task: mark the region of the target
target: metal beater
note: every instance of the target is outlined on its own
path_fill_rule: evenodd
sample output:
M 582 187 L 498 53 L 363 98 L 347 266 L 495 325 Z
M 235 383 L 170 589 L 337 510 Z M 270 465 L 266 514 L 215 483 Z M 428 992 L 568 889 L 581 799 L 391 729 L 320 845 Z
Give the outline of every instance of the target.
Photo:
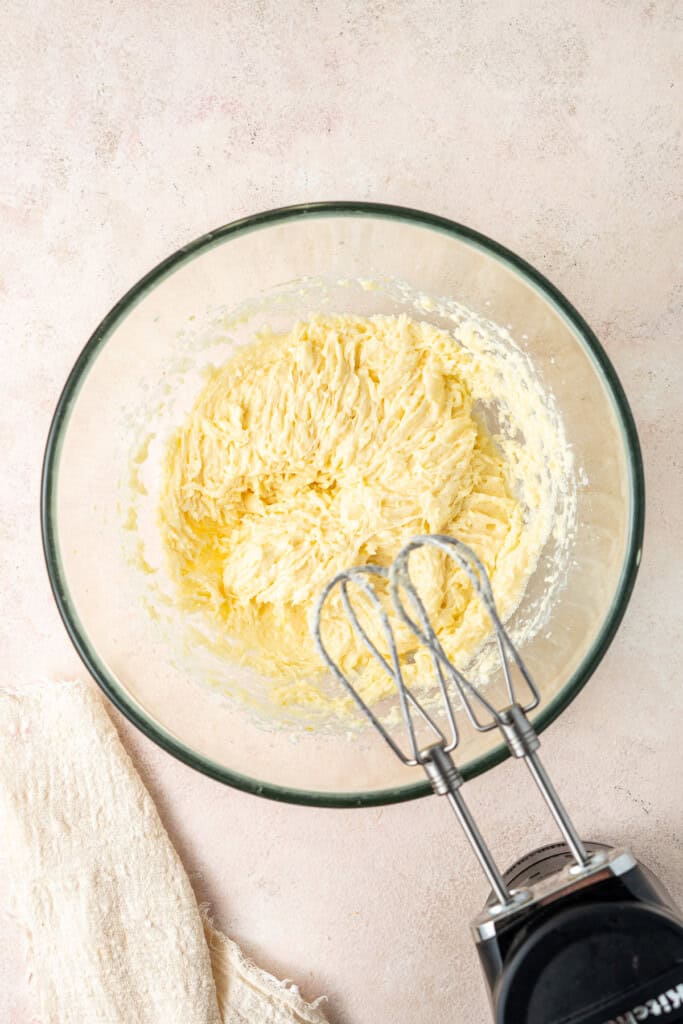
M 683 1020 L 683 926 L 664 887 L 629 852 L 582 841 L 538 757 L 539 739 L 527 716 L 540 704 L 540 692 L 498 614 L 488 574 L 473 551 L 457 539 L 443 535 L 417 536 L 404 546 L 388 569 L 367 564 L 338 573 L 322 591 L 314 612 L 314 635 L 319 652 L 332 672 L 395 754 L 407 766 L 422 765 L 436 794 L 446 795 L 492 888 L 486 907 L 472 925 L 496 1021 L 507 1024 L 610 1024 L 610 1020 L 637 1021 L 647 1019 L 630 1008 L 666 1012 L 668 1021 Z M 453 698 L 458 700 L 471 727 L 480 732 L 498 729 L 511 755 L 526 764 L 564 840 L 532 853 L 502 874 L 460 792 L 464 780 L 452 757 L 460 738 Z M 488 615 L 498 649 L 507 699 L 506 707 L 498 708 L 448 659 L 409 570 L 411 557 L 419 548 L 431 548 L 449 557 L 465 572 Z M 336 589 L 356 636 L 395 684 L 408 743 L 405 751 L 366 703 L 327 649 L 323 637 L 324 608 L 330 596 Z M 380 582 L 389 593 L 394 612 L 430 654 L 445 727 L 406 684 L 394 628 L 376 585 Z M 384 639 L 386 654 L 381 651 L 362 622 L 353 594 L 362 594 Z M 418 741 L 418 732 L 429 736 L 427 743 Z M 617 1014 L 626 1005 L 626 1016 Z

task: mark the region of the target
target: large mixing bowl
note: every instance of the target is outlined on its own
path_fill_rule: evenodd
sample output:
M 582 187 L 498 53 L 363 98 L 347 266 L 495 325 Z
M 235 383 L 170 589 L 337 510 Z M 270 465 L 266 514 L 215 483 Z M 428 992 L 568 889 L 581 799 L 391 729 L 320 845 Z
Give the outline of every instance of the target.
M 566 299 L 534 269 L 496 243 L 456 223 L 407 209 L 362 203 L 333 203 L 289 208 L 260 214 L 218 229 L 173 254 L 136 284 L 102 321 L 77 360 L 59 400 L 47 443 L 42 492 L 43 539 L 50 579 L 63 620 L 82 659 L 107 696 L 141 730 L 176 757 L 225 783 L 279 800 L 333 806 L 369 805 L 417 797 L 430 791 L 419 770 L 406 770 L 370 729 L 348 737 L 345 730 L 313 729 L 304 715 L 288 723 L 257 714 L 234 695 L 250 691 L 248 672 L 229 699 L 202 657 L 180 651 L 145 589 L 154 579 L 154 523 L 143 507 L 155 505 L 153 464 L 161 459 L 168 429 L 179 422 L 197 394 L 206 365 L 219 363 L 263 321 L 284 329 L 315 311 L 394 314 L 406 311 L 405 296 L 419 294 L 457 301 L 474 313 L 506 327 L 557 404 L 573 454 L 577 477 L 576 529 L 563 584 L 548 611 L 546 624 L 522 651 L 543 695 L 534 723 L 541 730 L 575 697 L 603 657 L 625 610 L 640 559 L 644 507 L 642 468 L 636 429 L 619 381 L 596 337 Z M 505 756 L 495 735 L 466 733 L 457 759 L 467 777 L 485 771 Z M 544 598 L 541 570 L 530 581 L 523 603 Z M 442 323 L 427 302 L 420 318 Z M 137 495 L 139 508 L 125 507 Z

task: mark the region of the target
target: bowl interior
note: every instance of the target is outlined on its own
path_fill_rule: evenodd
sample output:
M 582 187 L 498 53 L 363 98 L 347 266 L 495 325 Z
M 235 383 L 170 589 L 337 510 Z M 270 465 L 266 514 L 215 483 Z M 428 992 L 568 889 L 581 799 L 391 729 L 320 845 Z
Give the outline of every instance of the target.
M 290 800 L 331 804 L 358 804 L 401 799 L 428 791 L 420 770 L 406 770 L 372 732 L 321 728 L 294 708 L 268 719 L 257 678 L 225 667 L 192 638 L 191 624 L 174 621 L 155 522 L 161 464 L 168 436 L 192 404 L 208 365 L 218 365 L 263 323 L 286 331 L 296 320 L 316 312 L 408 314 L 445 326 L 471 313 L 507 328 L 515 347 L 529 358 L 546 391 L 553 395 L 574 458 L 576 521 L 561 588 L 546 602 L 545 580 L 555 552 L 551 539 L 517 614 L 541 609 L 543 625 L 522 651 L 543 695 L 536 721 L 541 728 L 573 697 L 599 661 L 622 615 L 637 565 L 642 527 L 642 483 L 637 439 L 621 389 L 599 345 L 573 309 L 540 276 L 493 243 L 455 225 L 409 211 L 333 204 L 274 212 L 227 227 L 178 252 L 139 283 L 106 318 L 84 350 L 62 394 L 48 443 L 43 494 L 43 529 L 49 570 L 62 615 L 85 662 L 114 702 L 161 745 L 202 770 L 251 791 Z M 458 760 L 467 775 L 484 769 L 503 756 L 495 735 L 464 732 Z

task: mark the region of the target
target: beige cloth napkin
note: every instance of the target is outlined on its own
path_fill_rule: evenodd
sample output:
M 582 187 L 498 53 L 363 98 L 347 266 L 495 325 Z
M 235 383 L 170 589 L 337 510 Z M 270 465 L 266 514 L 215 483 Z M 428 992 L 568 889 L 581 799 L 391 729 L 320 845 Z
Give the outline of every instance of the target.
M 36 683 L 17 691 L 0 691 L 0 864 L 13 881 L 13 910 L 26 929 L 30 970 L 44 1024 L 326 1024 L 320 1008 L 301 999 L 296 987 L 279 982 L 246 959 L 237 945 L 202 918 L 190 883 L 149 796 L 121 744 L 94 685 L 82 683 Z

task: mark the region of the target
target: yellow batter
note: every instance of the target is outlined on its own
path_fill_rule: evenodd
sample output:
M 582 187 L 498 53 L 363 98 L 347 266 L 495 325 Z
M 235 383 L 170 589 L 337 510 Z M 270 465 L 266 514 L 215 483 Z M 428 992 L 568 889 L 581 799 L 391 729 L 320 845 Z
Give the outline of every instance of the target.
M 263 334 L 211 374 L 189 417 L 170 444 L 160 515 L 162 536 L 182 607 L 203 610 L 225 641 L 225 652 L 271 679 L 277 702 L 322 705 L 327 699 L 318 686 L 322 667 L 310 633 L 310 615 L 321 588 L 337 570 L 365 562 L 388 564 L 402 544 L 416 533 L 451 533 L 473 548 L 487 568 L 503 615 L 517 604 L 546 536 L 533 525 L 533 505 L 540 500 L 533 462 L 503 454 L 478 420 L 474 403 L 492 389 L 475 357 L 444 331 L 405 317 L 318 316 L 296 325 L 288 335 Z M 465 576 L 436 563 L 423 568 L 428 604 L 447 650 L 462 664 L 488 633 L 486 620 Z M 339 608 L 333 607 L 326 625 L 326 640 L 370 701 L 390 693 L 391 683 L 352 638 Z M 419 652 L 410 673 L 420 675 L 425 664 Z

